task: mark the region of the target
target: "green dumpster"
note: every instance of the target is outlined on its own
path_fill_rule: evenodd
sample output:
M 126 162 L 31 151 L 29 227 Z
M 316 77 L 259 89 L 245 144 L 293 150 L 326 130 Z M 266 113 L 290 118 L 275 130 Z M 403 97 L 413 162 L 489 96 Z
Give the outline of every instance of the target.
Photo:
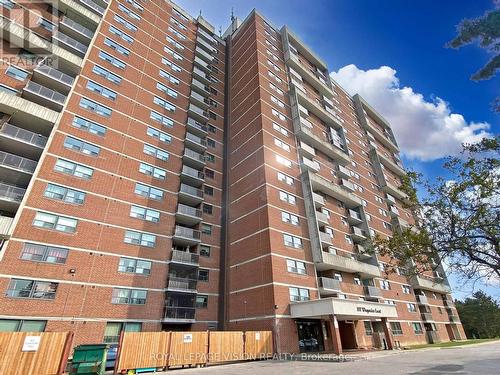
M 70 374 L 102 375 L 105 373 L 106 357 L 109 345 L 105 344 L 93 344 L 91 345 L 80 345 L 74 348 L 74 352 L 72 361 Z

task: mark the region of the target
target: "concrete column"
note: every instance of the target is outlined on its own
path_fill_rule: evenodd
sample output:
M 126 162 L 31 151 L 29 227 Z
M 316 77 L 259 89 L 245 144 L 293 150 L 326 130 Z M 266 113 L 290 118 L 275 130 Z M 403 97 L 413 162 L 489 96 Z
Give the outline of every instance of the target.
M 333 347 L 333 351 L 336 355 L 342 354 L 342 346 L 339 329 L 338 323 L 337 319 L 335 315 L 330 315 L 329 318 L 328 323 L 329 329 L 331 333 Z
M 388 348 L 388 350 L 393 350 L 394 348 L 394 340 L 392 335 L 392 331 L 390 327 L 390 323 L 387 320 L 387 318 L 382 318 L 382 322 L 384 333 L 386 340 Z

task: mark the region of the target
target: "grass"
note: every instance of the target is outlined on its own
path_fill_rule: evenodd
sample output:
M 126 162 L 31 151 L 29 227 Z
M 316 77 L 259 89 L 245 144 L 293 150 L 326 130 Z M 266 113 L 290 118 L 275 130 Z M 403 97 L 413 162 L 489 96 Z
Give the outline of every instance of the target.
M 405 349 L 410 349 L 433 348 L 443 348 L 461 346 L 479 343 L 481 343 L 498 340 L 498 338 L 496 339 L 473 339 L 461 341 L 454 341 L 432 344 L 428 344 L 416 345 L 405 347 Z

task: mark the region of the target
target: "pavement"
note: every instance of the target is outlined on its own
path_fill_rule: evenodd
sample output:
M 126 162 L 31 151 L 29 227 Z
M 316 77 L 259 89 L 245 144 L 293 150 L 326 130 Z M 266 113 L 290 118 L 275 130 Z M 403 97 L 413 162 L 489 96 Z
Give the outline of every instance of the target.
M 227 374 L 248 375 L 263 375 L 267 374 L 278 375 L 282 374 L 291 375 L 333 374 L 352 375 L 397 375 L 401 374 L 424 375 L 459 375 L 470 374 L 479 375 L 500 374 L 500 341 L 445 348 L 431 348 L 403 351 L 383 351 L 364 354 L 353 354 L 350 361 L 343 362 L 321 361 L 309 360 L 305 361 L 295 360 L 291 361 L 275 360 L 257 361 L 189 369 L 169 370 L 169 374 L 184 375 L 223 375 Z

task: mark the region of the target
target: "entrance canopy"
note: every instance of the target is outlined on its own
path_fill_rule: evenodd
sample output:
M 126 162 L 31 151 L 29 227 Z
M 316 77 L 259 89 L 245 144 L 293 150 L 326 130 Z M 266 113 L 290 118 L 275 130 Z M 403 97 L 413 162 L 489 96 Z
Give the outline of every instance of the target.
M 324 298 L 316 300 L 297 302 L 290 304 L 291 316 L 295 318 L 310 318 L 315 319 L 326 318 L 330 315 L 335 315 L 338 320 L 369 320 L 383 318 L 393 318 L 397 316 L 396 306 L 375 302 L 334 298 Z

